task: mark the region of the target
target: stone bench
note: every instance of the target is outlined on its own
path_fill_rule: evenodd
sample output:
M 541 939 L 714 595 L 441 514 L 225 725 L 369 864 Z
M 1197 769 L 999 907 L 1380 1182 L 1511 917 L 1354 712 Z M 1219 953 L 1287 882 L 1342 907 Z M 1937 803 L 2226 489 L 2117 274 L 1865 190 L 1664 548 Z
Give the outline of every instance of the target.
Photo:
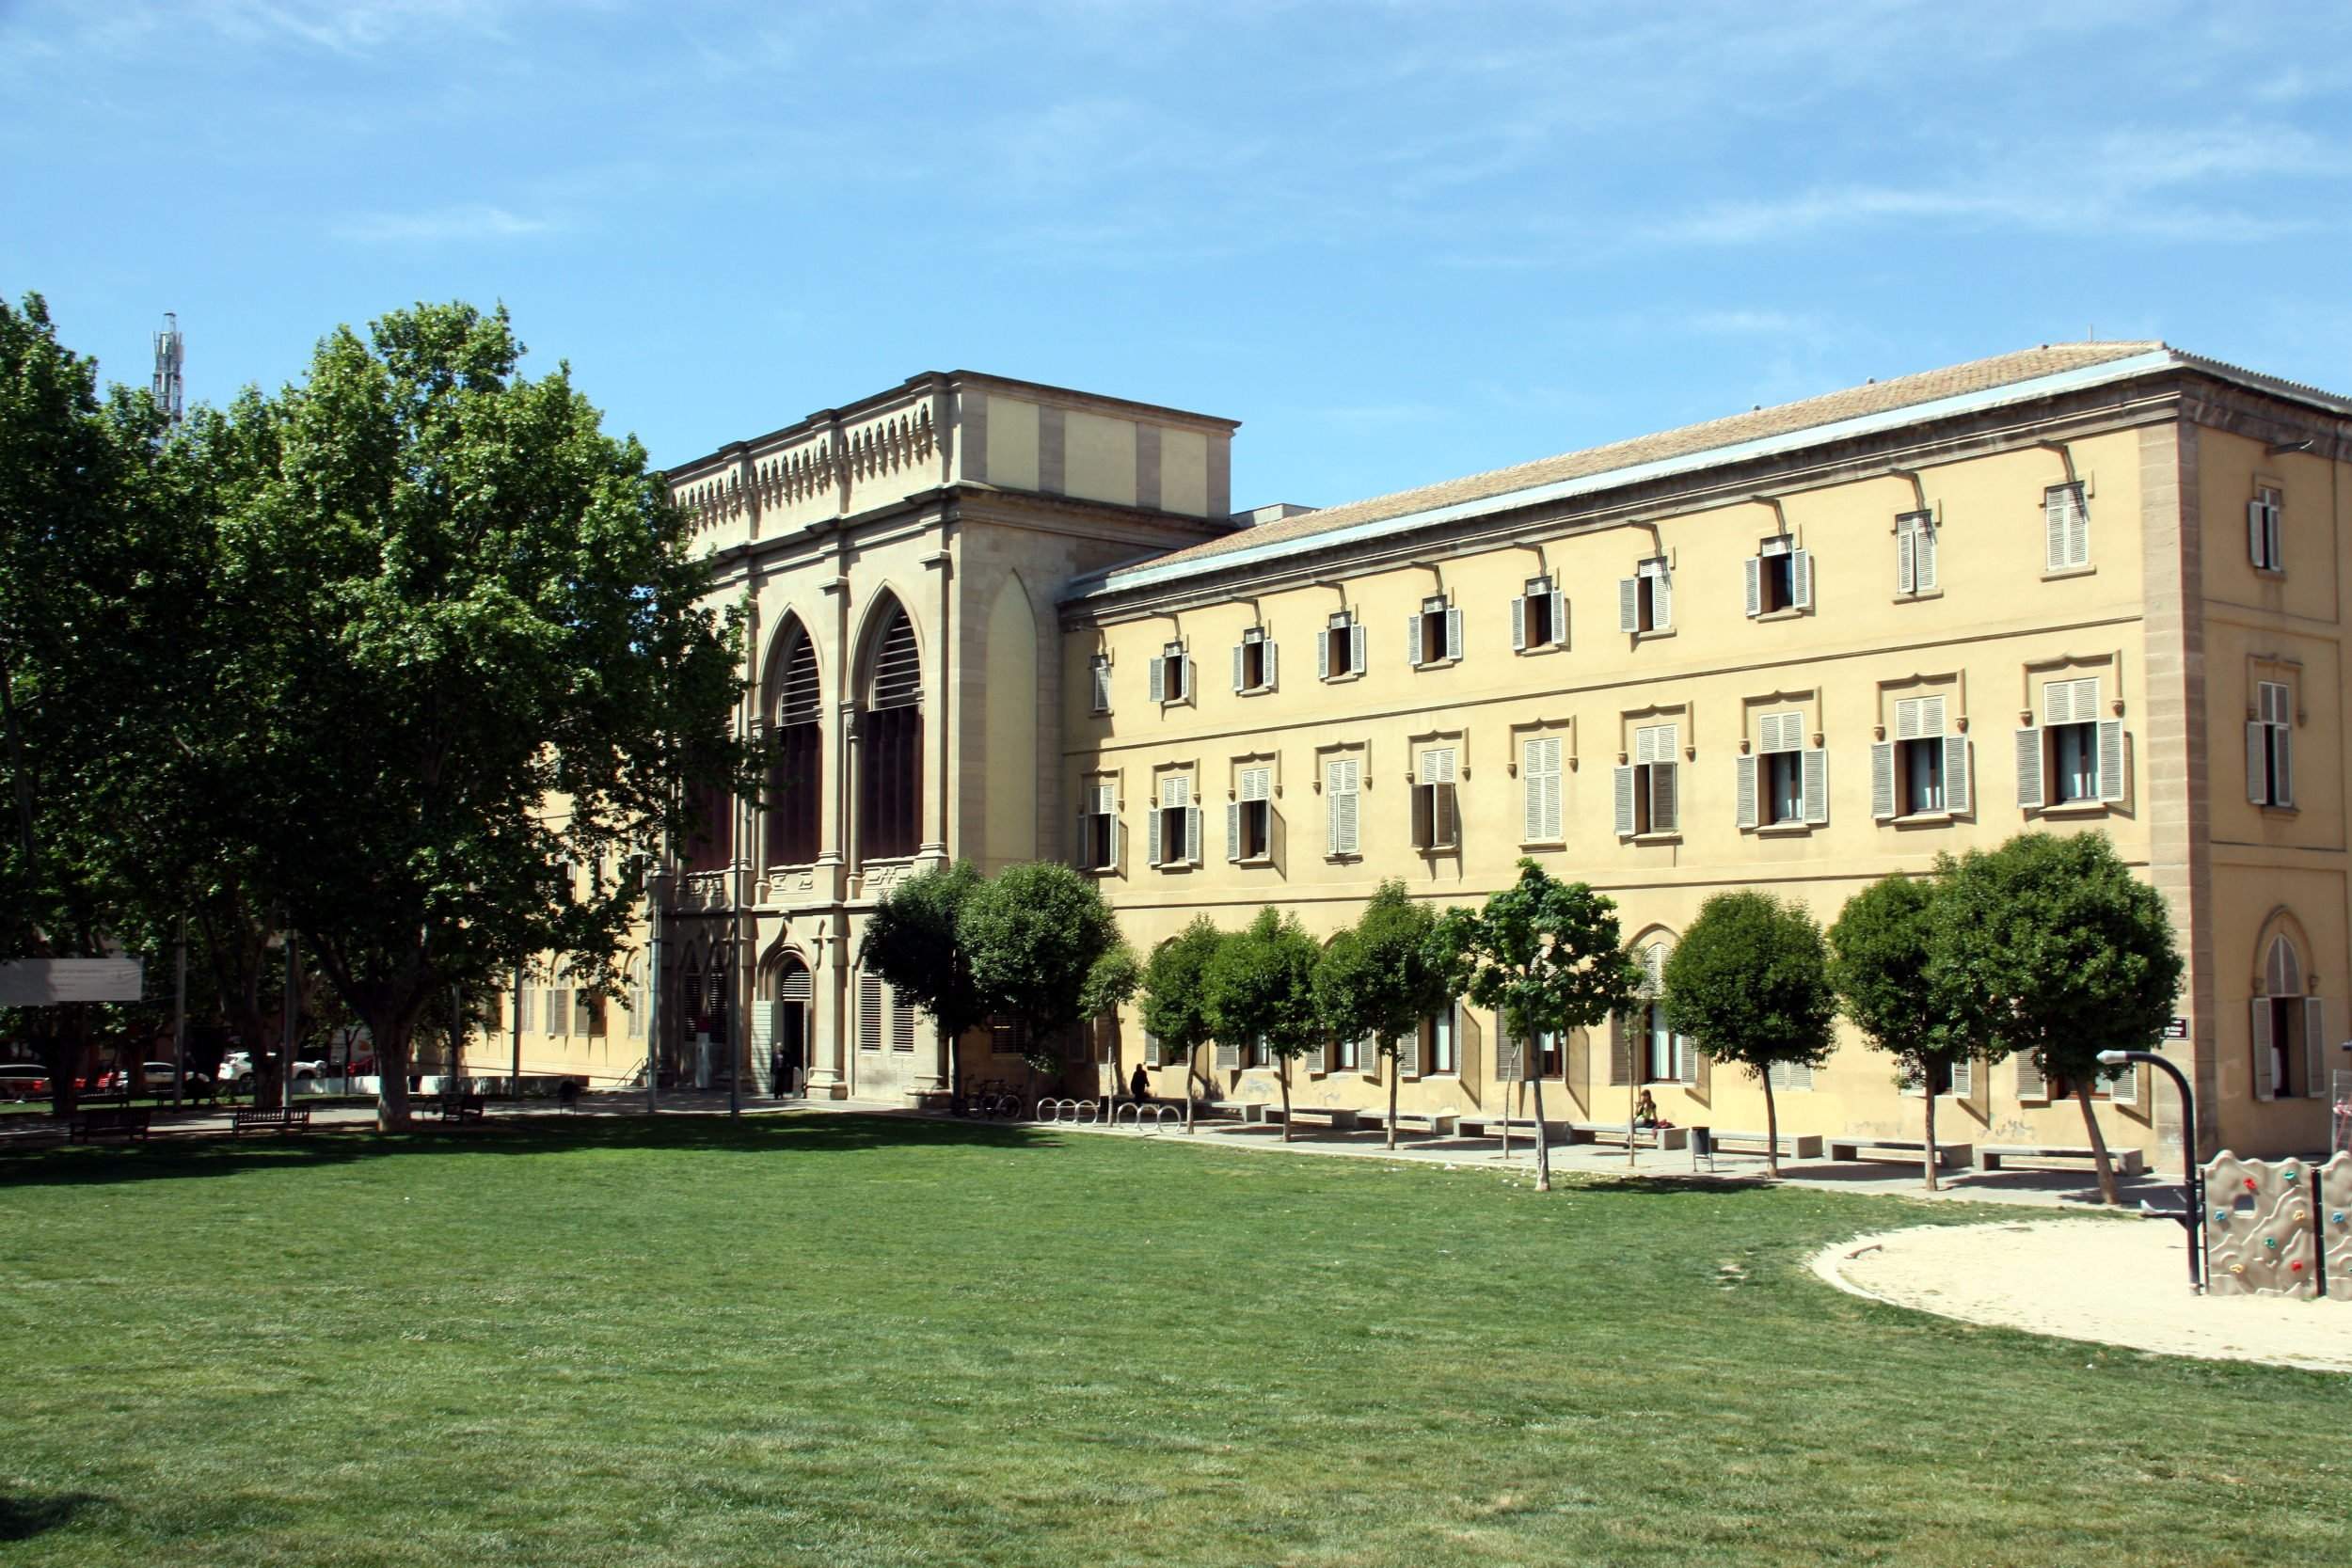
M 1710 1130 L 1709 1137 L 1712 1148 L 1718 1152 L 1753 1152 L 1761 1155 L 1773 1141 L 1766 1132 L 1730 1130 Z M 1777 1154 L 1782 1159 L 1819 1159 L 1823 1153 L 1824 1140 L 1822 1135 L 1782 1132 L 1777 1137 Z
M 1459 1128 L 1459 1115 L 1453 1111 L 1422 1111 L 1401 1109 L 1394 1113 L 1393 1128 L 1400 1132 L 1409 1128 L 1438 1136 L 1453 1135 Z M 1373 1108 L 1358 1113 L 1359 1119 L 1378 1127 L 1390 1126 L 1390 1113 L 1384 1108 Z
M 1977 1150 L 1976 1166 L 1980 1172 L 1995 1172 L 2006 1163 L 2058 1164 L 2095 1164 L 2095 1152 L 2088 1146 L 1988 1146 Z M 2120 1174 L 2137 1176 L 2145 1170 L 2144 1151 L 2135 1147 L 2107 1150 L 2113 1168 Z
M 1361 1124 L 1361 1114 L 1357 1109 L 1342 1107 L 1293 1105 L 1289 1113 L 1289 1119 L 1295 1123 L 1304 1118 L 1323 1119 L 1335 1131 L 1356 1131 Z
M 1919 1164 L 1926 1154 L 1925 1141 L 1864 1137 L 1834 1138 L 1827 1140 L 1828 1157 L 1834 1161 L 1863 1163 Z M 1972 1164 L 1974 1153 L 1973 1144 L 1938 1144 L 1935 1162 L 1939 1167 L 1966 1166 Z
M 1561 1123 L 1540 1124 L 1532 1118 L 1479 1116 L 1461 1118 L 1460 1129 L 1464 1136 L 1500 1136 L 1506 1131 L 1513 1136 L 1523 1136 L 1533 1142 L 1540 1127 L 1547 1128 L 1551 1134 L 1556 1135 Z
M 1620 1123 L 1572 1122 L 1567 1124 L 1569 1143 L 1609 1144 L 1618 1147 L 1648 1148 L 1662 1150 L 1677 1150 L 1688 1148 L 1689 1129 L 1682 1127 L 1632 1127 Z

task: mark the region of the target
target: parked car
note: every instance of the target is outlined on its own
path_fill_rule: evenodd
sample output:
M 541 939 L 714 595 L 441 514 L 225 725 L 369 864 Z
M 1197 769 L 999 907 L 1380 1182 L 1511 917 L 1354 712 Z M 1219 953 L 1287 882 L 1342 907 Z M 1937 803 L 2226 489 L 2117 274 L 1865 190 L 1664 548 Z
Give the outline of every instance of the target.
M 250 1078 L 254 1071 L 249 1052 L 240 1050 L 229 1053 L 221 1059 L 219 1080 L 225 1085 L 241 1083 Z M 298 1061 L 294 1062 L 294 1077 L 298 1081 L 325 1076 L 326 1064 L 322 1061 Z
M 175 1070 L 173 1063 L 151 1061 L 142 1064 L 143 1085 L 148 1095 L 162 1097 L 170 1095 Z M 212 1078 L 191 1067 L 185 1074 L 185 1092 L 191 1096 L 208 1093 L 212 1085 Z M 110 1070 L 98 1080 L 98 1088 L 104 1092 L 120 1092 L 128 1087 L 126 1074 Z
M 0 1066 L 0 1095 L 18 1101 L 47 1098 L 51 1091 L 50 1075 L 47 1069 L 32 1063 L 16 1063 Z

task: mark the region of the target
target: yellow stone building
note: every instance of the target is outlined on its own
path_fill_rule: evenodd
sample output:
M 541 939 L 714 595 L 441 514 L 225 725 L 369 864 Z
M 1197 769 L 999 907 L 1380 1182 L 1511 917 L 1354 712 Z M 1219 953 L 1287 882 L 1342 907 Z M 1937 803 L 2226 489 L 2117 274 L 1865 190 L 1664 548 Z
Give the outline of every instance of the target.
M 650 1053 L 683 1077 L 691 1041 L 753 991 L 740 1049 L 756 1064 L 783 1040 L 804 1057 L 811 1092 L 898 1096 L 938 1086 L 945 1069 L 928 1031 L 852 962 L 865 911 L 892 880 L 931 863 L 1065 856 L 1092 872 L 1140 951 L 1203 913 L 1231 927 L 1270 904 L 1334 931 L 1387 877 L 1435 903 L 1473 905 L 1510 881 L 1522 856 L 1608 893 L 1646 959 L 1659 963 L 1710 892 L 1756 885 L 1804 903 L 1825 925 L 1867 880 L 2030 830 L 2105 832 L 2169 902 L 2188 966 L 2174 1056 L 2198 1085 L 2203 1142 L 2257 1153 L 2321 1148 L 2352 988 L 2341 674 L 2352 555 L 2352 402 L 2149 342 L 2054 344 L 1339 507 L 1231 513 L 1228 420 L 968 373 L 936 374 L 685 466 L 671 476 L 718 552 L 725 594 L 750 595 L 759 651 L 747 719 L 787 733 L 785 807 L 740 825 L 716 820 L 669 892 L 660 982 L 678 1032 Z M 1618 1121 L 1642 1085 L 1674 1123 L 1761 1128 L 1761 1087 L 1707 1064 L 1657 1014 L 1537 1049 L 1554 1119 Z M 1826 1068 L 1776 1084 L 1784 1132 L 1916 1138 L 1920 1109 L 1882 1057 L 1848 1037 Z M 1402 1105 L 1487 1117 L 1505 1109 L 1494 1018 L 1468 1008 L 1428 1022 L 1403 1066 Z M 2080 1111 L 2026 1066 L 1962 1070 L 1938 1130 L 1978 1144 L 2079 1144 Z M 2178 1141 L 2174 1095 L 2137 1072 L 2097 1086 L 2106 1137 L 2157 1157 Z M 1295 1070 L 1296 1102 L 1351 1108 L 1386 1102 L 1373 1062 L 1342 1044 Z M 622 1075 L 648 1054 L 644 1042 L 566 1040 L 536 1030 L 529 1063 Z M 1229 1099 L 1275 1099 L 1270 1068 L 1221 1051 L 1211 1070 Z M 1132 1019 L 1096 1037 L 1130 1063 L 1152 1049 Z

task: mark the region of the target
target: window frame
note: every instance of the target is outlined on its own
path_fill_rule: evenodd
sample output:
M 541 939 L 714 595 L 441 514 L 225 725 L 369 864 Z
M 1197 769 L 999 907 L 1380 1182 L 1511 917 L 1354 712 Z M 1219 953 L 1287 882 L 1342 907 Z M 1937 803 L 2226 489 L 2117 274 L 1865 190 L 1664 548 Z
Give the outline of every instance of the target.
M 2296 726 L 2296 702 L 2294 686 L 2288 681 L 2257 677 L 2253 718 L 2248 721 L 2248 800 L 2265 810 L 2295 810 L 2293 733 Z
M 1934 511 L 1927 508 L 1896 515 L 1897 566 L 1897 595 L 1913 599 L 1940 594 L 1940 530 Z
M 2285 572 L 2283 554 L 2283 488 L 2278 484 L 2257 482 L 2254 496 L 2248 504 L 2249 560 L 2254 571 L 2266 575 L 2282 577 Z
M 2088 482 L 2080 480 L 2071 480 L 2044 488 L 2045 577 L 2074 575 L 2092 570 Z
M 1523 593 L 1512 599 L 1513 639 L 1514 653 L 1523 655 L 1564 649 L 1567 646 L 1565 596 L 1548 572 L 1524 580 Z M 1535 621 L 1539 612 L 1545 624 L 1545 635 L 1539 638 L 1534 635 Z
M 1278 664 L 1274 641 L 1262 624 L 1245 628 L 1233 651 L 1233 689 L 1236 694 L 1245 696 L 1266 693 L 1276 689 Z M 1256 670 L 1250 670 L 1254 660 Z
M 1459 663 L 1463 655 L 1463 627 L 1461 612 L 1447 593 L 1425 595 L 1412 619 L 1407 642 L 1409 667 L 1418 670 Z

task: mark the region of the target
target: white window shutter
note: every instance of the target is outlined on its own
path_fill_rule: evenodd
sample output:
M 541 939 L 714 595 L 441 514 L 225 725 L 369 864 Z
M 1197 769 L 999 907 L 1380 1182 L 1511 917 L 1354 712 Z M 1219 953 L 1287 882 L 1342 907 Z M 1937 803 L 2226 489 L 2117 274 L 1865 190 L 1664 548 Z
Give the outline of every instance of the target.
M 1968 815 L 1971 811 L 1969 770 L 1969 741 L 1963 736 L 1946 736 L 1943 739 L 1944 786 L 1946 810 L 1954 815 Z
M 1417 614 L 1408 618 L 1408 634 L 1406 640 L 1409 666 L 1416 668 L 1422 665 L 1423 617 Z
M 1186 850 L 1189 863 L 1196 866 L 1202 864 L 1202 814 L 1199 806 L 1186 806 L 1184 812 Z
M 1973 1093 L 1974 1058 L 1963 1057 L 1951 1063 L 1951 1094 L 1956 1098 L 1967 1100 Z
M 2139 1064 L 2128 1061 L 2116 1070 L 2107 1083 L 2107 1093 L 2112 1103 L 2119 1105 L 2137 1105 L 2138 1099 Z
M 2306 1065 L 2306 1097 L 2316 1099 L 2325 1098 L 2328 1091 L 2327 1056 L 2328 1045 L 2324 1001 L 2317 997 L 2306 997 L 2303 1002 Z
M 1327 773 L 1326 786 L 1327 822 L 1327 854 L 1337 855 L 1342 853 L 1340 797 L 1336 787 L 1336 768 Z
M 1360 625 L 1353 625 L 1349 631 L 1352 653 L 1352 669 L 1360 674 L 1367 667 L 1367 630 Z
M 1555 589 L 1549 594 L 1551 645 L 1565 647 L 1568 641 L 1567 610 L 1565 593 Z
M 1229 862 L 1238 862 L 1242 857 L 1241 804 L 1236 801 L 1228 803 L 1226 807 L 1226 818 Z
M 1812 603 L 1812 577 L 1809 549 L 1796 549 L 1791 556 L 1791 605 L 1800 610 L 1810 610 Z
M 2267 552 L 2267 509 L 2264 500 L 2259 497 L 2248 502 L 2248 523 L 2249 560 L 2258 567 L 2265 567 L 2273 563 Z
M 1176 695 L 1180 701 L 1193 701 L 1197 692 L 1197 672 L 1196 661 L 1187 655 L 1181 659 L 1181 672 L 1182 689 Z
M 1564 837 L 1564 779 L 1561 755 L 1561 743 L 1557 738 L 1547 741 L 1548 776 L 1544 805 L 1543 836 L 1549 841 L 1561 841 Z
M 1937 531 L 1933 522 L 1924 520 L 1914 531 L 1913 552 L 1915 592 L 1928 592 L 1938 588 Z
M 1095 712 L 1107 712 L 1110 707 L 1110 670 L 1107 662 L 1098 659 L 1091 666 L 1092 705 Z
M 1807 748 L 1801 752 L 1801 785 L 1803 793 L 1804 820 L 1812 826 L 1825 825 L 1829 819 L 1829 797 L 1826 776 L 1826 749 Z
M 1916 590 L 1916 571 L 1915 562 L 1917 530 L 1908 526 L 1900 526 L 1897 534 L 1897 546 L 1898 593 L 1908 594 Z
M 1613 769 L 1615 832 L 1620 838 L 1629 838 L 1635 833 L 1635 768 L 1629 766 Z
M 2074 485 L 2067 488 L 2068 553 L 2067 564 L 2071 566 L 2088 565 L 2088 506 L 2081 486 Z
M 1245 646 L 1237 643 L 1232 650 L 1232 686 L 1234 692 L 1239 693 L 1245 689 Z
M 1149 700 L 1155 704 L 1163 704 L 1167 701 L 1166 683 L 1167 660 L 1163 657 L 1154 657 L 1149 661 Z
M 1635 578 L 1619 578 L 1620 630 L 1625 633 L 1631 634 L 1639 632 L 1639 579 Z
M 2044 796 L 2042 730 L 2038 726 L 2021 727 L 2014 732 L 2017 801 L 2022 809 L 2040 808 L 2045 804 Z
M 1449 607 L 1445 614 L 1446 657 L 1452 660 L 1459 660 L 1463 656 L 1463 622 L 1461 610 Z
M 1330 674 L 1329 660 L 1330 639 L 1335 633 L 1327 629 L 1315 638 L 1318 656 L 1318 679 L 1327 680 Z
M 1896 797 L 1894 763 L 1895 742 L 1875 742 L 1871 747 L 1872 792 L 1872 815 L 1875 819 L 1883 821 L 1892 819 L 1896 815 Z
M 1651 791 L 1651 827 L 1653 832 L 1669 832 L 1677 831 L 1677 765 L 1672 762 L 1652 764 L 1650 772 Z
M 1163 813 L 1155 806 L 1149 814 L 1149 863 L 1156 868 L 1162 862 Z
M 1094 869 L 1091 828 L 1093 816 L 1083 807 L 1075 814 L 1075 830 L 1070 864 L 1083 870 Z
M 1544 778 L 1541 766 L 1545 740 L 1532 737 L 1523 742 L 1521 773 L 1524 791 L 1524 840 L 1532 842 L 1544 838 Z
M 2274 726 L 2276 748 L 2276 803 L 2282 806 L 2292 806 L 2294 802 L 2292 757 L 2292 730 L 2284 721 Z
M 1752 555 L 1743 561 L 1745 599 L 1745 614 L 1752 618 L 1758 616 L 1761 610 L 1761 560 Z
M 1696 1054 L 1693 1043 L 1689 1036 L 1677 1033 L 1673 1038 L 1677 1080 L 1685 1085 L 1696 1083 Z
M 1525 652 L 1527 645 L 1526 629 L 1528 602 L 1524 596 L 1515 596 L 1511 602 L 1512 641 L 1515 652 Z
M 1397 1042 L 1397 1070 L 1400 1078 L 1420 1076 L 1422 1070 L 1421 1028 L 1417 1024 L 1401 1035 Z
M 1751 755 L 1735 756 L 1737 826 L 1742 829 L 1751 829 L 1758 826 L 1757 781 L 1757 757 Z
M 2046 569 L 2053 572 L 2064 569 L 2068 563 L 2068 531 L 2066 492 L 2063 487 L 2055 487 L 2045 491 L 2045 554 Z
M 2269 726 L 2259 721 L 2246 723 L 2247 797 L 2250 803 L 2268 804 L 2268 747 Z
M 2266 995 L 2251 998 L 2250 1013 L 2255 1099 L 2262 1101 L 2275 1100 L 2273 1071 L 2272 1008 L 2271 1000 Z
M 2021 1103 L 2047 1102 L 2049 1096 L 2047 1082 L 2032 1053 L 2022 1052 L 2015 1054 L 2016 1075 L 2016 1097 Z
M 1432 809 L 1434 843 L 1440 847 L 1454 847 L 1458 844 L 1454 784 L 1449 782 L 1432 785 Z
M 2122 721 L 2106 720 L 2097 721 L 2099 799 L 2106 802 L 2119 802 L 2126 799 L 2128 779 Z
M 1652 589 L 1654 629 L 1662 630 L 1670 629 L 1673 624 L 1671 578 L 1661 562 L 1653 576 Z
M 1276 689 L 1278 684 L 1278 646 L 1270 638 L 1263 644 L 1262 657 L 1263 689 L 1269 690 Z

